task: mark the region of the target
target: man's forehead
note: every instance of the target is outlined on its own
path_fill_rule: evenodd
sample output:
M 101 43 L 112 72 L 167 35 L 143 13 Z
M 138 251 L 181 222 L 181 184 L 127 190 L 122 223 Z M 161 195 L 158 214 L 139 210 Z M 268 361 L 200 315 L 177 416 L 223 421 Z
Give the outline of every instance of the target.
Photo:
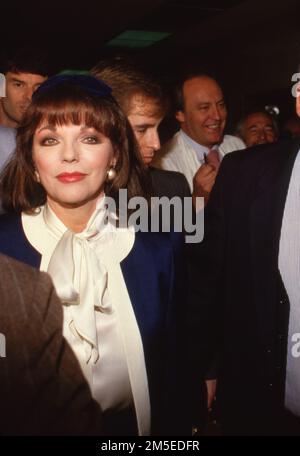
M 213 78 L 206 76 L 197 76 L 199 77 L 194 77 L 185 81 L 183 87 L 183 92 L 184 96 L 189 95 L 196 95 L 200 97 L 210 96 L 212 93 L 222 99 L 223 97 L 223 93 L 221 88 L 218 84 Z
M 39 74 L 30 73 L 26 72 L 7 72 L 5 76 L 7 80 L 14 80 L 14 79 L 25 82 L 39 81 L 42 82 L 47 79 L 47 77 Z
M 163 116 L 162 108 L 160 105 L 159 100 L 141 95 L 134 95 L 131 99 L 129 105 L 129 110 L 128 114 L 129 116 L 133 115 L 147 117 L 157 120 L 160 120 Z
M 266 114 L 262 113 L 254 113 L 256 114 L 249 115 L 247 119 L 246 118 L 246 123 L 248 127 L 254 126 L 261 123 L 273 126 L 272 121 Z

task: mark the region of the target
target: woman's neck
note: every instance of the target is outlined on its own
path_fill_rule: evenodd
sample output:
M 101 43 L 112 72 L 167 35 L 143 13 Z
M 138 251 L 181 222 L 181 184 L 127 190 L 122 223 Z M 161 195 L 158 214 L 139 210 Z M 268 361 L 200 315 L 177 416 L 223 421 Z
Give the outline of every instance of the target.
M 87 203 L 79 207 L 66 207 L 62 206 L 55 201 L 47 199 L 48 204 L 55 214 L 63 223 L 67 228 L 76 233 L 82 232 L 86 227 L 88 222 L 96 207 L 96 200 Z

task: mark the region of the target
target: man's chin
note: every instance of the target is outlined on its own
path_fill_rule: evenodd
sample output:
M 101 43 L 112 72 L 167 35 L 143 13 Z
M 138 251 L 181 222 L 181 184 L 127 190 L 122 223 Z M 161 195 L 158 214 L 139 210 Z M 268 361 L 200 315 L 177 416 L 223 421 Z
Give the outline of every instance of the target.
M 223 141 L 223 134 L 213 134 L 215 135 L 210 135 L 209 139 L 209 143 L 212 145 L 219 144 Z
M 143 160 L 144 165 L 148 166 L 152 163 L 153 159 L 153 155 L 152 157 L 145 157 L 144 155 Z
M 18 112 L 11 116 L 11 120 L 12 120 L 17 123 L 19 124 L 21 121 L 25 112 L 26 111 L 21 111 L 19 110 Z
M 22 110 L 19 112 L 17 118 L 18 116 L 18 121 L 19 123 L 22 119 L 22 118 L 24 115 L 26 111 L 26 109 Z

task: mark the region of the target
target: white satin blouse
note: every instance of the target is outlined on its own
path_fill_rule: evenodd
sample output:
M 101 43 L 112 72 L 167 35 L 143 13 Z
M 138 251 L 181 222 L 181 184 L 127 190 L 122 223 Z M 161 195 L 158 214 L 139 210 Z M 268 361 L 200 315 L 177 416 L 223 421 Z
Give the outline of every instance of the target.
M 35 215 L 22 214 L 22 223 L 25 234 L 29 242 L 41 255 L 41 270 L 48 272 L 52 277 L 57 293 L 62 300 L 64 313 L 63 334 L 75 352 L 93 395 L 103 410 L 121 410 L 133 404 L 136 412 L 139 435 L 150 435 L 150 403 L 148 385 L 142 341 L 138 326 L 119 263 L 128 255 L 134 244 L 135 234 L 133 230 L 127 229 L 120 230 L 114 227 L 101 225 L 103 218 L 103 201 L 100 201 L 85 230 L 80 233 L 71 233 L 47 204 Z

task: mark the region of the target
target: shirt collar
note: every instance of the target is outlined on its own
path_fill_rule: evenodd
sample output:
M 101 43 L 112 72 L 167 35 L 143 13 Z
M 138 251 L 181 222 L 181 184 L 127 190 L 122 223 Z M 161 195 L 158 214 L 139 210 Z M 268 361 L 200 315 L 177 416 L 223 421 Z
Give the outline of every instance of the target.
M 180 134 L 184 142 L 190 145 L 195 151 L 198 159 L 200 163 L 204 163 L 204 159 L 205 155 L 207 155 L 210 150 L 213 149 L 218 150 L 218 144 L 214 145 L 211 149 L 200 144 L 195 141 L 189 136 L 181 129 Z

